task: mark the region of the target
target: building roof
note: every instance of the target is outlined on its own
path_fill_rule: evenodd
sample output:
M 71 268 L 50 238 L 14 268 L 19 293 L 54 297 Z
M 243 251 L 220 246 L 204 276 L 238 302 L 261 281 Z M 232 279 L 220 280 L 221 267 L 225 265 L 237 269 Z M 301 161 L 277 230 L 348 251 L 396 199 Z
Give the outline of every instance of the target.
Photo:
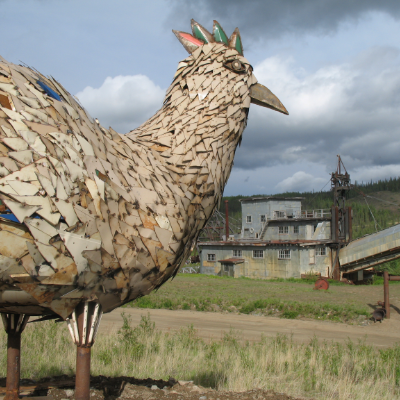
M 203 242 L 198 242 L 198 246 L 256 246 L 260 247 L 282 245 L 297 245 L 301 246 L 314 245 L 322 245 L 332 243 L 332 240 L 287 240 L 283 241 L 275 240 L 268 240 L 264 241 L 256 240 L 240 240 L 236 241 L 225 241 Z
M 315 221 L 324 220 L 331 220 L 331 216 L 326 215 L 328 216 L 315 216 L 309 217 L 305 216 L 297 217 L 284 217 L 278 218 L 280 217 L 272 218 L 268 218 L 268 222 L 269 224 L 277 222 L 280 224 L 286 222 L 307 222 L 315 220 Z
M 302 197 L 277 197 L 269 196 L 265 197 L 259 196 L 261 197 L 252 197 L 241 199 L 238 200 L 241 202 L 252 201 L 273 200 L 280 201 L 284 200 L 295 201 L 300 201 L 306 199 Z
M 218 262 L 226 264 L 237 264 L 244 263 L 245 260 L 241 258 L 228 258 L 230 259 L 218 260 Z

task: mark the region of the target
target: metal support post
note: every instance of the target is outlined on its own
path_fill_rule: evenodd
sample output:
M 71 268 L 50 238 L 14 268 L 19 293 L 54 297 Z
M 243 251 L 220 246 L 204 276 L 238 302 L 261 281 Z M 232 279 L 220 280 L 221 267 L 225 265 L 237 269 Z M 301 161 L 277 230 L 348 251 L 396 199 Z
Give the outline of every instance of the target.
M 390 312 L 389 293 L 389 275 L 388 271 L 384 271 L 384 301 L 386 313 L 386 318 L 389 319 L 390 319 Z
M 225 219 L 226 237 L 226 241 L 230 240 L 229 239 L 229 204 L 228 206 L 229 202 L 228 200 L 225 200 Z
M 75 309 L 71 315 L 71 317 L 66 320 L 70 333 L 74 342 L 77 346 L 76 372 L 75 391 L 75 400 L 90 400 L 90 372 L 91 348 L 94 342 L 102 315 L 101 307 L 99 303 L 85 301 L 79 304 Z
M 339 258 L 340 244 L 336 249 L 336 253 L 333 266 L 332 267 L 333 271 L 332 272 L 332 278 L 337 281 L 340 281 L 340 269 Z
M 4 400 L 14 400 L 19 399 L 20 379 L 20 363 L 21 335 L 29 319 L 29 316 L 22 314 L 5 314 L 1 314 L 5 330 L 7 334 L 7 367 L 6 390 L 6 395 Z

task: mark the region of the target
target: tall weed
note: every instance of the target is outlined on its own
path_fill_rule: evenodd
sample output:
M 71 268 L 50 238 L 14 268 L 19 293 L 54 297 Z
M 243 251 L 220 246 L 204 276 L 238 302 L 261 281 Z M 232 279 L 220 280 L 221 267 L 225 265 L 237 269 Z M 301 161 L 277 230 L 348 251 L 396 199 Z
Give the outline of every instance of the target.
M 197 384 L 223 390 L 247 390 L 255 388 L 270 389 L 296 396 L 305 396 L 320 399 L 395 399 L 400 397 L 400 346 L 380 350 L 368 345 L 364 341 L 340 343 L 320 341 L 315 337 L 307 343 L 295 343 L 292 337 L 280 334 L 272 338 L 262 337 L 259 342 L 251 343 L 242 340 L 240 332 L 234 330 L 224 333 L 220 340 L 202 340 L 191 325 L 176 332 L 164 333 L 158 330 L 148 316 L 143 316 L 140 324 L 134 327 L 128 317 L 123 314 L 123 327 L 115 334 L 99 336 L 92 350 L 92 375 L 131 376 L 138 378 L 168 379 L 172 375 L 175 379 L 192 380 Z M 74 374 L 76 348 L 72 343 L 65 325 L 48 322 L 29 324 L 23 335 L 22 358 L 22 378 L 38 379 L 47 375 Z M 3 377 L 6 372 L 5 351 L 0 361 L 0 370 Z M 0 344 L 6 348 L 6 334 L 0 332 Z

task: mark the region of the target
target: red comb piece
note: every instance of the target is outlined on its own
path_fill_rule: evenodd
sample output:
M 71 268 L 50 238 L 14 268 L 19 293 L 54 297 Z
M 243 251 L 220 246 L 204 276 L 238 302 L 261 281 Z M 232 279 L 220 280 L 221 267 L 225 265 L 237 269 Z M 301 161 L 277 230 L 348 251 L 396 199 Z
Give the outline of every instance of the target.
M 203 42 L 198 39 L 187 33 L 181 32 L 179 32 L 180 35 L 187 40 L 194 44 L 198 46 L 200 46 L 204 44 L 204 42 Z

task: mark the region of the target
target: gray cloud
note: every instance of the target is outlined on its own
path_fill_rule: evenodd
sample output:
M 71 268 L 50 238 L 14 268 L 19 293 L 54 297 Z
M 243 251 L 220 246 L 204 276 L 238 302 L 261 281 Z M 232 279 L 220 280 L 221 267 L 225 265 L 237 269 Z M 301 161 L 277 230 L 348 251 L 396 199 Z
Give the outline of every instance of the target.
M 252 105 L 250 110 L 249 123 L 244 135 L 241 148 L 236 153 L 235 168 L 249 169 L 302 162 L 316 163 L 328 168 L 326 161 L 334 154 L 340 154 L 347 158 L 348 167 L 399 164 L 400 140 L 400 51 L 395 48 L 372 48 L 347 64 L 327 66 L 308 74 L 298 69 L 293 62 L 276 57 L 272 57 L 255 66 L 255 74 L 260 82 L 266 85 L 278 96 L 291 114 L 286 116 Z
M 335 32 L 342 22 L 355 22 L 370 12 L 379 12 L 386 13 L 395 18 L 400 18 L 400 3 L 396 0 L 379 1 L 373 0 L 291 0 L 280 1 L 272 0 L 250 0 L 246 1 L 240 0 L 199 0 L 195 2 L 190 2 L 183 0 L 169 0 L 172 6 L 169 20 L 174 19 L 177 24 L 181 24 L 183 31 L 187 25 L 187 19 L 194 18 L 208 29 L 213 19 L 217 19 L 226 29 L 226 33 L 230 34 L 229 29 L 233 31 L 240 20 L 240 31 L 253 38 L 266 37 L 273 39 L 288 33 L 316 33 L 329 34 Z

